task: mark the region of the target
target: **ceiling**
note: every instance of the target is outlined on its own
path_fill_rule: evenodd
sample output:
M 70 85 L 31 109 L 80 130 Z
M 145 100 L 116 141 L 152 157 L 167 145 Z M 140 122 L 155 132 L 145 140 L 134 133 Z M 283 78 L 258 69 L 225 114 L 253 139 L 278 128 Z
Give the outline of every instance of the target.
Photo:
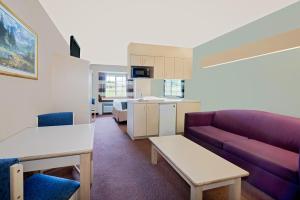
M 88 60 L 95 64 L 103 64 L 126 65 L 127 61 L 127 46 L 129 42 L 135 42 L 178 46 L 187 47 L 193 47 L 210 40 L 230 31 L 262 17 L 297 1 L 298 0 L 83 0 L 39 0 L 66 40 L 69 41 L 70 35 L 74 35 L 81 46 L 81 57 Z

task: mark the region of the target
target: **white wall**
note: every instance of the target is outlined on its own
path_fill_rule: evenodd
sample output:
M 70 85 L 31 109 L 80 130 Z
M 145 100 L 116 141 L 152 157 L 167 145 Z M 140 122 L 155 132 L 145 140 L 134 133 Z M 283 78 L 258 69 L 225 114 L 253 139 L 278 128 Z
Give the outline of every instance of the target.
M 55 55 L 54 58 L 52 73 L 52 104 L 53 106 L 52 111 L 57 112 L 64 112 L 72 111 L 75 116 L 75 124 L 90 123 L 90 116 L 91 95 L 90 91 L 91 87 L 90 72 L 89 65 L 89 61 L 69 56 Z
M 52 55 L 57 53 L 64 55 L 68 55 L 69 49 L 67 42 L 63 38 L 40 4 L 38 0 L 3 0 L 4 4 L 11 8 L 15 14 L 33 29 L 38 35 L 39 40 L 38 47 L 38 80 L 32 80 L 21 78 L 12 77 L 0 75 L 0 140 L 1 140 L 23 129 L 26 127 L 33 126 L 35 122 L 35 116 L 40 113 L 51 112 L 51 95 L 50 91 L 51 81 L 51 73 Z

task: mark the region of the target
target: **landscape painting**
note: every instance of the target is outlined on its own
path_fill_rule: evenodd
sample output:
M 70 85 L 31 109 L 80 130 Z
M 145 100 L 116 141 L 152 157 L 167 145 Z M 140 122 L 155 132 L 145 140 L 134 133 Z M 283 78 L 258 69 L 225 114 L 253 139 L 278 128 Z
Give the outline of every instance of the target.
M 28 27 L 23 23 L 2 3 L 0 3 L 0 74 L 2 74 L 14 76 L 34 79 L 38 79 L 37 58 L 37 35 Z

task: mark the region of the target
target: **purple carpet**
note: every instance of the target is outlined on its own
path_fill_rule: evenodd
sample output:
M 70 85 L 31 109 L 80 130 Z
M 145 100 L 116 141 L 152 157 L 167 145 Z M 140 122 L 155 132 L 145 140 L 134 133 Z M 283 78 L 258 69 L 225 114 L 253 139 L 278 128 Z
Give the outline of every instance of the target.
M 189 185 L 162 159 L 160 159 L 158 165 L 154 166 L 150 164 L 150 144 L 148 139 L 132 141 L 126 133 L 126 125 L 117 125 L 111 117 L 103 117 L 96 120 L 95 136 L 94 151 L 93 155 L 94 163 L 94 180 L 92 188 L 92 199 L 95 200 L 150 200 L 184 200 L 189 199 Z

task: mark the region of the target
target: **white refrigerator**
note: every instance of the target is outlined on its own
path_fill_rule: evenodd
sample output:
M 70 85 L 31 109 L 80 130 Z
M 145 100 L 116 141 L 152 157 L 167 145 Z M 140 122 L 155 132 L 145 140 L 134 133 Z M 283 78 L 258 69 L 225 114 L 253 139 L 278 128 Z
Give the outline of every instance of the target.
M 175 135 L 176 133 L 176 104 L 172 103 L 168 104 L 160 104 L 160 118 L 159 125 L 159 136 Z

